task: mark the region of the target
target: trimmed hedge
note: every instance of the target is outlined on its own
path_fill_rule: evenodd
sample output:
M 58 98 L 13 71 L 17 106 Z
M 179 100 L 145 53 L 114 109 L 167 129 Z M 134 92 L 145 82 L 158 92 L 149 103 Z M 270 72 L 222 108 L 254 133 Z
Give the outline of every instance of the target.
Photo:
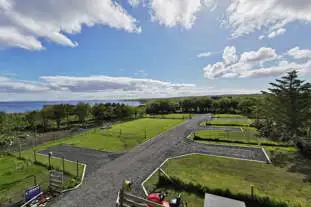
M 224 140 L 217 138 L 202 138 L 198 136 L 194 136 L 193 140 L 198 141 L 208 141 L 227 143 L 244 144 L 254 145 L 258 145 L 258 143 L 256 142 L 249 142 L 234 140 Z M 266 142 L 262 142 L 259 144 L 263 146 L 267 146 L 284 147 L 290 147 L 293 145 L 287 144 L 275 144 Z
M 204 199 L 205 193 L 208 193 L 221 196 L 230 198 L 243 201 L 245 202 L 247 207 L 289 207 L 289 205 L 285 202 L 272 199 L 268 197 L 261 197 L 254 195 L 254 197 L 248 194 L 244 194 L 238 193 L 236 194 L 228 189 L 212 189 L 206 186 L 204 186 L 200 184 L 186 183 L 179 179 L 174 177 L 170 177 L 170 179 L 164 176 L 160 176 L 158 182 L 155 187 L 156 189 L 163 188 L 170 189 L 181 192 L 182 191 L 190 193 L 195 194 L 201 198 Z M 294 203 L 294 207 L 301 207 L 301 205 L 299 204 Z

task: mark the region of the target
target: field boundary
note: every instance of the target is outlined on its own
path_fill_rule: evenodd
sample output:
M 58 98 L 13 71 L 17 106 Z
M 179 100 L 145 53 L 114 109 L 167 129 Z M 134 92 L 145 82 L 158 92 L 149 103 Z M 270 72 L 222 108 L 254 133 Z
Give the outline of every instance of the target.
M 170 160 L 175 159 L 176 159 L 188 156 L 195 155 L 200 155 L 216 157 L 232 159 L 240 160 L 245 161 L 251 161 L 264 164 L 268 164 L 266 163 L 268 162 L 255 160 L 239 158 L 225 156 L 213 155 L 202 153 L 188 153 L 186 154 L 170 157 L 166 159 L 146 178 L 141 184 L 141 186 L 146 196 L 148 196 L 148 192 L 144 186 L 147 181 L 167 162 Z

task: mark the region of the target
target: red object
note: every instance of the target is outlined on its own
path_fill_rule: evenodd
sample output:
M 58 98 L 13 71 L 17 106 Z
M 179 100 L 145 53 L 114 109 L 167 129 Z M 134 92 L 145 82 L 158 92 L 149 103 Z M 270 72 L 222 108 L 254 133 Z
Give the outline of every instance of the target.
M 161 200 L 161 193 L 152 193 L 148 195 L 147 200 L 160 204 L 166 207 L 170 207 L 169 202 L 168 202 L 162 199 L 164 199 L 163 197 Z M 147 207 L 153 207 L 155 206 L 150 206 L 150 205 Z

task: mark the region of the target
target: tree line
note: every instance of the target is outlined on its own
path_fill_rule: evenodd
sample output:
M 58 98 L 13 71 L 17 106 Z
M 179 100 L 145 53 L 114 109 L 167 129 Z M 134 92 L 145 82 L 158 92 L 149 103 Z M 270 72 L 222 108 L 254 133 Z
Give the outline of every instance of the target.
M 229 96 L 201 97 L 197 97 L 174 99 L 165 99 L 155 100 L 147 102 L 146 111 L 149 114 L 155 114 L 178 113 L 224 113 L 239 114 L 243 114 L 250 117 L 255 117 L 257 113 L 260 101 L 262 100 L 262 97 L 257 95 L 251 95 L 247 96 Z
M 45 132 L 53 130 L 64 129 L 69 128 L 75 125 L 85 127 L 89 124 L 97 125 L 101 122 L 122 119 L 136 118 L 141 114 L 139 107 L 134 107 L 123 104 L 115 103 L 96 104 L 92 106 L 87 103 L 81 102 L 76 105 L 64 104 L 51 105 L 45 106 L 40 110 L 36 110 L 24 113 L 8 113 L 0 112 L 0 134 L 11 134 L 15 131 L 22 131 Z

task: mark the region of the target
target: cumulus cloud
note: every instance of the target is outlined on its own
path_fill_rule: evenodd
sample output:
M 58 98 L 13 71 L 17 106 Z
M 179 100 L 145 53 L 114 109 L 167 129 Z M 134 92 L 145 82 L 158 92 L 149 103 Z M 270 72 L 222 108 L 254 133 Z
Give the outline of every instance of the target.
M 263 62 L 276 59 L 278 56 L 275 51 L 274 49 L 270 48 L 263 47 L 258 50 L 259 51 L 254 51 L 246 52 L 242 53 L 240 60 L 241 61 L 246 63 L 259 62 Z
M 311 0 L 299 0 L 295 1 L 289 0 L 231 0 L 229 7 L 227 9 L 227 17 L 225 21 L 226 24 L 233 29 L 232 36 L 237 37 L 249 34 L 257 30 L 265 29 L 268 33 L 268 37 L 272 38 L 282 34 L 286 31 L 285 27 L 288 23 L 296 21 L 300 21 L 304 22 L 309 23 L 311 22 Z
M 303 49 L 298 48 L 300 47 L 296 47 L 291 49 L 286 53 L 290 56 L 291 56 L 296 59 L 309 58 L 311 58 L 311 50 Z
M 225 58 L 223 62 L 218 62 L 214 64 L 210 64 L 203 68 L 204 75 L 207 79 L 224 78 L 230 78 L 239 77 L 243 78 L 250 77 L 256 77 L 277 76 L 283 73 L 293 70 L 299 70 L 303 75 L 311 73 L 311 51 L 307 50 L 302 50 L 297 47 L 293 48 L 287 52 L 287 55 L 291 56 L 296 59 L 306 58 L 304 62 L 290 62 L 280 55 L 278 55 L 274 49 L 270 48 L 263 47 L 255 51 L 250 51 L 242 53 L 239 58 L 237 57 L 238 62 L 231 62 L 229 65 Z
M 11 0 L 0 0 L 0 45 L 6 47 L 18 47 L 30 50 L 40 50 L 44 49 L 41 40 L 42 38 L 56 43 L 62 45 L 71 47 L 75 47 L 79 44 L 65 34 L 73 34 L 81 32 L 83 26 L 93 27 L 96 24 L 106 25 L 113 28 L 120 29 L 130 32 L 140 32 L 141 28 L 136 25 L 136 19 L 128 14 L 119 4 L 111 0 L 87 0 L 77 0 L 73 1 L 69 0 L 57 0 L 51 1 L 31 0 L 27 1 Z
M 201 0 L 151 0 L 152 15 L 152 19 L 159 22 L 159 23 L 168 27 L 172 27 L 177 25 L 181 25 L 183 27 L 187 29 L 190 29 L 194 23 L 196 19 L 196 13 L 201 10 L 202 5 Z
M 224 50 L 223 56 L 224 62 L 227 65 L 237 62 L 238 58 L 236 54 L 236 48 L 232 46 L 231 47 L 229 46 L 230 47 L 227 46 Z

